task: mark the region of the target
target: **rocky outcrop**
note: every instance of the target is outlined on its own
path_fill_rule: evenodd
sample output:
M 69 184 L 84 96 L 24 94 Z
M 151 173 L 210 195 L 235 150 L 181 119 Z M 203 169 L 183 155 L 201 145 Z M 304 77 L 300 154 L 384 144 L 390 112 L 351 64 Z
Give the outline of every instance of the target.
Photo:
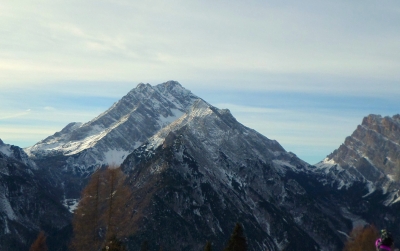
M 328 171 L 336 170 L 337 173 L 342 172 L 343 178 L 343 184 L 351 185 L 354 180 L 362 181 L 369 184 L 375 189 L 377 188 L 392 192 L 398 190 L 400 177 L 400 115 L 396 115 L 392 117 L 382 117 L 378 115 L 370 115 L 362 120 L 362 124 L 358 126 L 351 136 L 347 137 L 342 145 L 325 159 L 317 165 L 321 170 Z

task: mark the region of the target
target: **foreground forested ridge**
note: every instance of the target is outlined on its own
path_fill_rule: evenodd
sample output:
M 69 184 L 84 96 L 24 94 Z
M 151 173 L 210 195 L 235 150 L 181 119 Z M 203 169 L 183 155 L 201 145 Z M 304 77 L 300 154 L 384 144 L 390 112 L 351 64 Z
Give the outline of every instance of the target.
M 80 203 L 74 213 L 73 224 L 73 238 L 70 247 L 71 250 L 81 251 L 90 250 L 113 250 L 118 251 L 126 250 L 126 245 L 120 240 L 126 240 L 129 236 L 134 234 L 133 227 L 130 222 L 133 215 L 131 200 L 132 194 L 126 181 L 126 177 L 119 167 L 108 167 L 97 171 L 92 176 L 90 181 L 83 191 Z M 243 251 L 247 250 L 247 241 L 240 223 L 236 223 L 234 230 L 224 250 L 225 251 Z M 32 243 L 31 251 L 44 250 L 47 248 L 45 243 L 46 239 L 43 232 L 41 232 L 33 245 Z M 141 243 L 141 250 L 149 250 L 149 245 L 146 240 Z M 211 250 L 212 243 L 207 240 L 205 250 Z

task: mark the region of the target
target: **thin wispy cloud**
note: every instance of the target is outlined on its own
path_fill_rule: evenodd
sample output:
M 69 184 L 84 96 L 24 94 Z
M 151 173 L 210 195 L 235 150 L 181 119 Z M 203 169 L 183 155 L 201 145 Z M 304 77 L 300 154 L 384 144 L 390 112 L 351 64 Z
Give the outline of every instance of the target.
M 149 78 L 157 74 L 163 79 L 170 79 L 167 72 L 172 72 L 175 79 L 190 78 L 198 71 L 227 71 L 224 76 L 229 76 L 236 71 L 261 71 L 267 74 L 340 74 L 348 76 L 367 76 L 393 79 L 399 77 L 399 55 L 397 45 L 400 37 L 392 32 L 397 21 L 390 9 L 377 8 L 387 19 L 358 21 L 368 16 L 375 5 L 367 2 L 362 5 L 342 2 L 320 4 L 311 0 L 308 5 L 268 3 L 242 3 L 236 0 L 229 5 L 209 2 L 183 2 L 179 1 L 168 4 L 157 1 L 150 3 L 133 3 L 97 1 L 85 1 L 78 5 L 43 1 L 40 5 L 29 2 L 22 8 L 10 3 L 7 6 L 16 13 L 12 18 L 5 17 L 8 29 L 3 33 L 10 39 L 2 43 L 3 53 L 19 53 L 19 58 L 8 58 L 15 61 L 11 70 L 6 70 L 7 61 L 2 63 L 4 72 L 10 81 L 16 76 L 21 83 L 25 81 L 19 73 L 26 72 L 25 82 L 38 81 L 71 79 L 71 73 L 75 72 L 74 80 L 115 79 L 128 81 Z M 20 30 L 11 29 L 20 25 L 29 17 L 28 28 Z M 35 67 L 27 62 L 28 58 L 36 58 Z M 361 10 L 355 13 L 350 9 Z
M 49 111 L 56 111 L 56 108 L 49 106 L 47 106 L 43 108 L 44 110 Z
M 12 113 L 6 112 L 1 112 L 0 110 L 0 120 L 12 119 L 15 118 L 22 117 L 28 115 L 31 111 L 31 109 L 28 109 L 28 110 L 21 112 Z
M 311 142 L 321 145 L 331 141 L 332 148 L 337 147 L 332 137 L 343 139 L 363 117 L 371 113 L 390 115 L 400 110 L 398 99 L 400 95 L 400 36 L 398 29 L 400 25 L 399 4 L 398 0 L 351 2 L 342 0 L 329 2 L 313 0 L 297 1 L 185 1 L 181 0 L 165 2 L 160 0 L 144 1 L 112 0 L 56 1 L 35 1 L 22 0 L 0 2 L 0 100 L 2 128 L 4 123 L 24 123 L 28 126 L 39 123 L 52 123 L 52 131 L 62 129 L 62 123 L 89 120 L 105 110 L 140 82 L 156 84 L 175 79 L 186 88 L 220 108 L 228 108 L 242 122 L 294 149 L 310 149 Z M 323 127 L 342 133 L 323 136 Z M 335 129 L 328 124 L 336 120 Z M 27 107 L 33 110 L 24 115 Z M 230 98 L 232 93 L 236 93 L 235 99 Z M 79 112 L 86 110 L 86 115 Z

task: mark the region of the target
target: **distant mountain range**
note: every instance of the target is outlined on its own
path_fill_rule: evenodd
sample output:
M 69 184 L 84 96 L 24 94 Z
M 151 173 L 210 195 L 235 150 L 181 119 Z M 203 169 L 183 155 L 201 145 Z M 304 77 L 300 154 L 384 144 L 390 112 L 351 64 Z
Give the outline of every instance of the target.
M 379 227 L 387 227 L 400 237 L 399 193 L 400 163 L 400 115 L 389 117 L 369 115 L 356 130 L 340 147 L 315 166 L 310 165 L 284 149 L 280 144 L 239 123 L 227 109 L 218 109 L 184 88 L 178 82 L 170 81 L 156 86 L 140 84 L 101 115 L 86 123 L 71 123 L 59 132 L 24 150 L 0 142 L 0 161 L 1 175 L 0 186 L 4 192 L 0 199 L 0 223 L 6 231 L 0 234 L 0 247 L 15 251 L 29 246 L 40 228 L 47 232 L 53 250 L 65 250 L 71 233 L 70 221 L 71 213 L 79 199 L 80 193 L 91 174 L 101 167 L 109 165 L 121 165 L 134 194 L 132 205 L 134 212 L 133 220 L 136 227 L 133 235 L 125 240 L 129 250 L 137 250 L 144 239 L 149 241 L 151 250 L 159 250 L 160 246 L 167 250 L 200 250 L 208 240 L 213 242 L 214 250 L 221 250 L 226 243 L 236 222 L 242 222 L 251 250 L 342 250 L 347 235 L 355 225 L 373 223 Z M 18 188 L 32 191 L 10 193 Z M 20 209 L 28 207 L 32 210 L 27 213 Z

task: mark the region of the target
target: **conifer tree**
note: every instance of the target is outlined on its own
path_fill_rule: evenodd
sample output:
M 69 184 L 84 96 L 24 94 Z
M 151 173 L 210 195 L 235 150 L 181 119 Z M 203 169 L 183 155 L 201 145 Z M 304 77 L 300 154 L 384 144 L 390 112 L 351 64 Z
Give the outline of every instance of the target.
M 88 184 L 83 191 L 81 196 L 81 200 L 75 212 L 73 221 L 74 235 L 71 245 L 71 249 L 76 251 L 99 250 L 104 247 L 104 243 L 112 238 L 120 238 L 125 235 L 129 234 L 129 221 L 127 219 L 132 211 L 128 209 L 128 204 L 131 194 L 129 189 L 125 184 L 125 177 L 120 168 L 108 168 L 104 170 L 99 170 L 93 174 Z
M 106 195 L 105 199 L 107 207 L 103 214 L 103 221 L 106 225 L 106 237 L 110 238 L 115 235 L 115 236 L 119 237 L 123 236 L 129 232 L 129 227 L 127 217 L 129 214 L 128 202 L 129 202 L 131 194 L 130 190 L 125 184 L 125 176 L 119 168 L 108 168 L 105 173 L 105 182 L 107 183 L 108 189 L 106 189 Z
M 225 247 L 224 251 L 247 251 L 247 242 L 243 232 L 243 228 L 240 223 L 236 223 L 234 230 L 231 236 L 227 246 Z
M 97 171 L 92 175 L 91 179 L 88 184 L 82 192 L 81 199 L 77 208 L 74 214 L 73 222 L 74 236 L 71 245 L 71 249 L 79 251 L 88 250 L 99 250 L 102 242 L 100 234 L 100 219 L 99 221 L 100 209 L 101 190 L 100 188 L 102 176 L 102 171 Z
M 30 251 L 47 251 L 48 249 L 47 245 L 46 244 L 46 237 L 43 231 L 41 231 L 38 236 L 34 243 L 31 246 L 29 250 Z
M 212 246 L 210 241 L 207 241 L 206 245 L 205 246 L 204 251 L 212 251 Z
M 372 225 L 366 227 L 362 227 L 362 226 L 354 228 L 351 232 L 348 240 L 345 244 L 343 251 L 376 251 L 375 242 L 375 241 L 379 236 L 378 230 Z
M 149 251 L 148 241 L 146 240 L 142 242 L 140 251 Z
M 106 243 L 103 248 L 102 251 L 126 251 L 126 249 L 123 243 L 119 240 L 117 238 L 114 234 Z

